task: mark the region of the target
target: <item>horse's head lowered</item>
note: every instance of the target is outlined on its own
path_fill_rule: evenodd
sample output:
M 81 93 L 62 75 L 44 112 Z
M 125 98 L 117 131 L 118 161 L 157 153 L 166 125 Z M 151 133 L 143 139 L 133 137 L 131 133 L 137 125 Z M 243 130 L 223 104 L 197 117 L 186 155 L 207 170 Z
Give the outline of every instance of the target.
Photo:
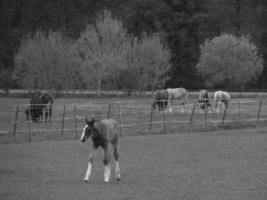
M 81 142 L 85 142 L 89 137 L 97 132 L 98 131 L 94 128 L 95 120 L 94 118 L 90 121 L 89 122 L 86 116 L 85 121 L 86 125 L 84 126 L 83 131 L 81 137 Z

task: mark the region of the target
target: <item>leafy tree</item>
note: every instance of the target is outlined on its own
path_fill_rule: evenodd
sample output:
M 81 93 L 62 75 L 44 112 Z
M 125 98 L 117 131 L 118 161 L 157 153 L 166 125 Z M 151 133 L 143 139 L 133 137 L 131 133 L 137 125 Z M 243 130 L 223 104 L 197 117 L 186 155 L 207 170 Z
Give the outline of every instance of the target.
M 223 86 L 229 89 L 237 88 L 240 89 L 244 89 L 246 83 L 257 80 L 263 69 L 263 58 L 258 55 L 258 50 L 256 46 L 252 43 L 249 36 L 245 36 L 237 37 L 233 35 L 224 34 L 211 40 L 207 39 L 204 44 L 200 46 L 201 54 L 199 62 L 196 66 L 198 73 L 204 78 L 205 82 L 208 87 Z
M 98 96 L 100 96 L 102 83 L 103 81 L 110 73 L 115 72 L 120 68 L 125 66 L 124 63 L 124 51 L 126 47 L 129 43 L 129 39 L 126 31 L 123 27 L 122 22 L 112 17 L 111 12 L 105 11 L 103 15 L 98 18 L 95 25 L 88 25 L 85 30 L 77 40 L 77 50 L 80 57 L 80 62 L 83 76 L 89 87 L 94 88 L 98 87 Z
M 82 78 L 81 78 L 78 67 L 78 60 L 71 41 L 69 39 L 65 38 L 59 33 L 51 32 L 46 36 L 43 32 L 37 31 L 33 37 L 29 36 L 29 35 L 22 40 L 19 50 L 15 56 L 14 60 L 15 64 L 15 69 L 13 73 L 13 78 L 18 82 L 25 88 L 30 88 L 28 89 L 37 88 L 51 89 L 74 88 L 81 87 Z
M 134 38 L 132 42 L 127 51 L 126 59 L 128 68 L 126 70 L 124 74 L 127 77 L 125 82 L 124 80 L 125 84 L 131 87 L 127 89 L 136 89 L 140 91 L 146 91 L 150 87 L 153 91 L 159 87 L 161 88 L 165 86 L 166 81 L 170 78 L 168 73 L 170 68 L 170 64 L 169 59 L 170 61 L 171 54 L 168 48 L 161 43 L 161 37 L 157 34 L 150 35 L 148 34 L 142 34 L 141 39 Z

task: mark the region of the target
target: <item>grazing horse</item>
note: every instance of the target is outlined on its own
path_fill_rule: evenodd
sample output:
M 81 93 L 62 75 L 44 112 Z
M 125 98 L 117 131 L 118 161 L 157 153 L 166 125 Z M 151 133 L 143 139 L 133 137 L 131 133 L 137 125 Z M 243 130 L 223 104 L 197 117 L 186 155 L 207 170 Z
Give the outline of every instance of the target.
M 224 103 L 224 109 L 227 109 L 231 98 L 229 93 L 224 91 L 217 91 L 214 93 L 215 109 L 217 113 L 221 112 L 219 111 L 219 107 L 218 103 Z
M 54 102 L 54 99 L 52 95 L 46 93 L 42 93 L 39 91 L 37 91 L 32 94 L 30 102 L 29 107 L 25 110 L 26 120 L 29 120 L 30 118 L 34 121 L 38 121 L 40 118 L 42 121 L 43 115 L 43 110 L 45 113 L 45 123 L 47 120 L 49 116 L 49 120 L 51 121 L 52 115 L 52 106 Z
M 154 97 L 154 101 L 152 105 L 154 110 L 156 109 L 156 106 L 158 106 L 159 111 L 165 111 L 167 107 L 168 103 L 168 92 L 165 90 L 161 90 L 156 92 Z
M 208 108 L 208 112 L 211 113 L 211 105 L 209 101 L 210 96 L 209 95 L 208 91 L 204 89 L 205 90 L 200 90 L 198 104 L 200 105 L 201 113 L 203 114 L 205 109 Z
M 187 104 L 188 104 L 188 93 L 186 89 L 184 88 L 167 88 L 166 90 L 168 93 L 168 101 L 169 111 L 172 112 L 172 110 L 171 106 L 172 100 L 182 100 L 183 108 L 182 112 L 184 112 L 184 105 Z
M 113 119 L 104 119 L 100 121 L 100 120 L 93 119 L 89 122 L 85 117 L 85 122 L 86 124 L 83 129 L 83 131 L 81 137 L 81 142 L 85 142 L 90 136 L 93 143 L 93 150 L 89 156 L 89 161 L 85 177 L 84 176 L 84 181 L 88 183 L 90 177 L 93 163 L 94 159 L 94 157 L 96 154 L 96 150 L 101 146 L 104 151 L 104 157 L 103 161 L 104 165 L 104 180 L 105 182 L 109 182 L 110 177 L 111 173 L 111 162 L 110 147 L 110 143 L 113 147 L 114 153 L 113 153 L 115 161 L 115 170 L 116 180 L 120 180 L 121 176 L 120 173 L 118 148 L 118 136 L 119 132 L 117 122 Z

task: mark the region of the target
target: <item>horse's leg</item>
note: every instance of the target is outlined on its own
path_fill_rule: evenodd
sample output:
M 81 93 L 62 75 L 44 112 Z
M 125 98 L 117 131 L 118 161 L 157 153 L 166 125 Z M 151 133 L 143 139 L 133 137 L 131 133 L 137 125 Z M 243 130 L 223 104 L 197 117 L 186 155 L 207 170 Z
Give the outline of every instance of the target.
M 110 163 L 111 159 L 110 153 L 108 147 L 108 143 L 104 148 L 103 146 L 104 152 L 104 157 L 103 161 L 104 165 L 104 180 L 105 182 L 109 182 L 110 177 L 111 173 L 111 167 Z
M 93 163 L 95 155 L 96 155 L 96 151 L 97 149 L 95 146 L 89 156 L 89 160 L 87 169 L 86 174 L 84 178 L 84 181 L 87 182 L 88 182 L 90 177 Z
M 186 106 L 185 105 L 188 105 L 189 104 L 188 95 L 189 94 L 186 94 L 184 102 L 184 104 L 184 111 Z M 188 109 L 189 114 L 191 112 L 189 106 Z
M 211 111 L 211 105 L 208 101 L 207 105 L 208 109 L 208 113 L 211 113 L 209 114 L 213 113 Z
M 118 146 L 117 144 L 113 144 L 114 150 L 115 167 L 115 171 L 116 179 L 119 181 L 121 178 L 119 163 L 119 159 Z
M 171 100 L 170 96 L 168 99 L 168 108 L 170 113 L 172 113 Z
M 219 113 L 219 109 L 218 104 L 219 103 L 217 99 L 215 102 L 215 109 L 217 113 Z
M 51 123 L 52 117 L 52 104 L 50 104 L 49 109 L 49 120 Z
M 48 114 L 48 108 L 47 105 L 44 109 L 45 113 L 45 122 L 47 122 Z

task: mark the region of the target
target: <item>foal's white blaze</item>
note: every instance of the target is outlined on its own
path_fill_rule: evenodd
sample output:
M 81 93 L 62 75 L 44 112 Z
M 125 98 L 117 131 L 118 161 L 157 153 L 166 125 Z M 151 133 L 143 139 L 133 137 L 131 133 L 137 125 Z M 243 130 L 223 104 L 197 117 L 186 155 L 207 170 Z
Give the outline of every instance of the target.
M 81 141 L 83 139 L 85 135 L 85 131 L 88 126 L 89 125 L 85 125 L 83 129 L 83 131 L 81 137 Z

